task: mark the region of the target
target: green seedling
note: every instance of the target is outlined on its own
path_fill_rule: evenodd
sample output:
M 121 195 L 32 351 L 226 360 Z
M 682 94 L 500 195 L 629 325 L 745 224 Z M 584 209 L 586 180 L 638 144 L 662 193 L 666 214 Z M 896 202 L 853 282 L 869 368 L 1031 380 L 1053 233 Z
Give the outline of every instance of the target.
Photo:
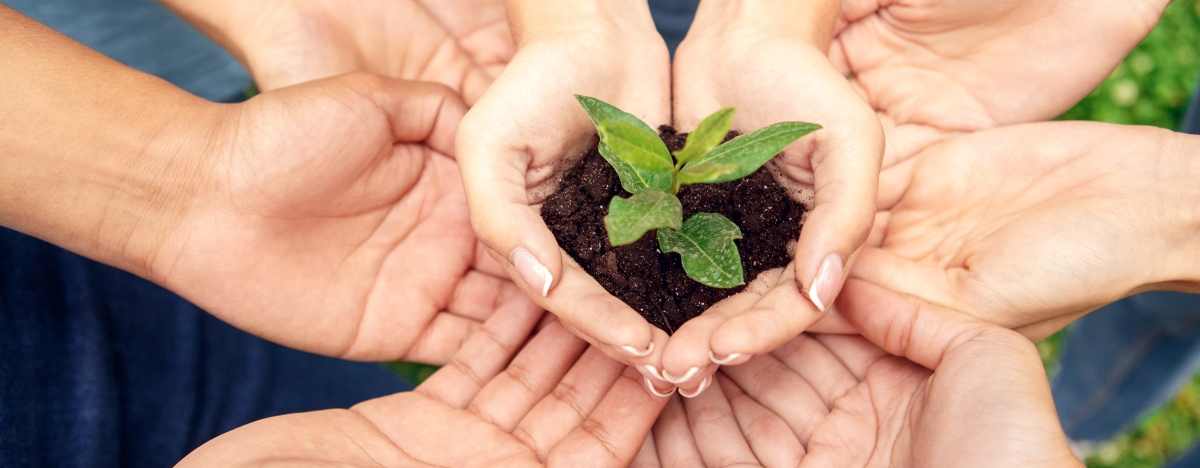
M 705 183 L 714 184 L 736 180 L 752 174 L 788 145 L 821 127 L 815 124 L 803 122 L 781 122 L 735 138 L 722 144 L 731 124 L 735 109 L 726 107 L 705 118 L 687 138 L 683 149 L 672 153 L 654 130 L 636 117 L 598 99 L 576 94 L 576 99 L 585 109 L 600 135 L 599 152 L 616 171 L 623 189 L 632 194 L 629 198 L 613 197 L 604 221 L 610 242 L 614 246 L 630 244 L 641 238 L 647 231 L 656 230 L 660 251 L 680 254 L 682 266 L 689 277 L 705 285 L 720 288 L 736 287 L 745 284 L 740 255 L 734 240 L 743 237 L 739 227 L 723 215 L 712 213 L 697 213 L 684 221 L 677 193 L 682 185 Z

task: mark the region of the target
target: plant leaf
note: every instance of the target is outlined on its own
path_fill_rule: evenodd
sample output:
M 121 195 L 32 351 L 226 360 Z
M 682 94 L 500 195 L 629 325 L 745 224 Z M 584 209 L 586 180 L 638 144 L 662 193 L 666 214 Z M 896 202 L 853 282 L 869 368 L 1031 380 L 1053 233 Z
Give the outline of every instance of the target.
M 622 160 L 604 143 L 600 142 L 597 147 L 600 154 L 616 171 L 623 189 L 628 192 L 635 194 L 649 189 L 653 189 L 665 192 L 670 190 L 671 182 L 671 176 L 669 172 L 644 171 Z
M 784 148 L 801 137 L 821 128 L 820 125 L 803 122 L 781 122 L 769 126 L 749 134 L 739 136 L 719 146 L 699 159 L 692 161 L 679 172 L 682 183 L 685 171 L 692 183 L 719 183 L 739 179 L 752 173 L 767 162 Z M 737 168 L 733 171 L 721 174 L 709 166 L 733 165 Z M 704 174 L 720 174 L 706 179 L 699 176 Z
M 620 160 L 611 149 L 602 140 L 598 146 L 599 152 L 616 171 L 623 189 L 631 193 L 637 193 L 649 187 L 664 191 L 669 191 L 671 184 L 670 174 L 643 170 Z M 636 117 L 598 99 L 581 95 L 574 95 L 599 131 L 598 127 L 601 122 L 607 120 L 618 120 L 642 127 L 653 134 L 653 129 Z
M 673 162 L 670 152 L 657 133 L 645 130 L 637 126 L 624 121 L 616 120 L 605 120 L 598 127 L 601 139 L 615 154 L 620 159 L 642 170 L 656 172 L 671 172 L 674 168 Z
M 680 230 L 658 229 L 657 234 L 660 249 L 664 252 L 675 252 L 681 255 L 682 265 L 688 276 L 701 283 L 712 287 L 729 288 L 744 284 L 744 276 L 740 256 L 734 240 L 742 238 L 742 233 L 736 224 L 720 214 L 710 213 L 698 213 L 687 219 Z
M 680 151 L 675 153 L 676 160 L 682 164 L 700 158 L 722 143 L 729 130 L 736 108 L 724 108 L 706 117 L 693 132 L 688 135 L 684 146 Z
M 676 196 L 659 190 L 647 189 L 628 198 L 615 197 L 610 201 L 608 214 L 603 218 L 610 242 L 614 246 L 630 244 L 641 238 L 646 231 L 659 228 L 681 229 L 682 220 L 682 205 Z
M 738 166 L 734 164 L 728 164 L 715 163 L 711 164 L 707 164 L 697 167 L 688 167 L 678 173 L 679 183 L 684 184 L 709 183 L 738 170 Z

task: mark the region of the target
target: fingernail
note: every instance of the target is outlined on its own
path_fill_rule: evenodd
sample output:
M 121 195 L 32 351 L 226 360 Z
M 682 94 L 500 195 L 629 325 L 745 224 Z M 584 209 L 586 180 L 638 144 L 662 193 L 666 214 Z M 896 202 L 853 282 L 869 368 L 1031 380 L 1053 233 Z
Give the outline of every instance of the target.
M 523 247 L 518 247 L 511 252 L 510 259 L 518 273 L 526 283 L 535 288 L 540 287 L 542 297 L 546 297 L 553 279 L 549 270 L 529 251 Z
M 672 386 L 669 390 L 663 391 L 658 390 L 653 384 L 651 380 L 647 377 L 643 376 L 644 382 L 648 390 L 653 394 L 659 397 L 669 397 L 675 392 L 676 388 Z
M 671 383 L 675 384 L 679 384 L 684 382 L 688 380 L 698 373 L 700 369 L 699 367 L 692 367 L 681 377 L 675 377 L 671 376 L 667 370 L 663 368 L 662 375 L 664 380 Z
M 693 392 L 688 392 L 683 389 L 679 389 L 680 395 L 686 398 L 693 398 L 697 396 L 707 389 L 711 383 L 712 379 L 711 375 L 703 379 Z
M 652 341 L 645 349 L 639 350 L 631 346 L 621 346 L 620 348 L 627 353 L 635 357 L 644 357 L 649 355 L 653 351 L 654 347 L 654 343 Z
M 840 289 L 842 281 L 842 272 L 844 264 L 841 256 L 835 253 L 829 255 L 822 264 L 808 291 L 809 300 L 823 313 L 833 302 Z
M 648 373 L 656 379 L 665 381 L 666 380 L 658 370 L 654 366 L 650 365 L 643 365 L 642 368 Z
M 721 365 L 726 365 L 743 356 L 741 353 L 732 353 L 724 357 L 720 357 L 711 351 L 709 351 L 709 356 L 711 361 L 716 364 Z

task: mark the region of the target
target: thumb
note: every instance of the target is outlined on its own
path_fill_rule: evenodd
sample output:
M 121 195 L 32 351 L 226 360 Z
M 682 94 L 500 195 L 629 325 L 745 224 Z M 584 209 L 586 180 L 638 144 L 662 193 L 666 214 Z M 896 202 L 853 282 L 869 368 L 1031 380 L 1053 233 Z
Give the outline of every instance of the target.
M 464 103 L 457 93 L 444 85 L 428 82 L 398 80 L 364 72 L 356 72 L 347 76 L 352 86 L 367 96 L 387 114 L 395 140 L 399 142 L 414 143 L 423 142 L 440 153 L 451 156 L 455 154 L 455 134 L 467 109 Z

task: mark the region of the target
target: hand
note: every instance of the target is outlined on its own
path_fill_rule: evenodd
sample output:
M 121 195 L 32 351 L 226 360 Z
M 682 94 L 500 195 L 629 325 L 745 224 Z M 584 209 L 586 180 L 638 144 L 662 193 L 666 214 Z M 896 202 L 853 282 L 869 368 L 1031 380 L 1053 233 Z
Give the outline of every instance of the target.
M 1200 172 L 1194 157 L 1200 138 L 1153 128 L 1077 122 L 1059 122 L 1022 125 L 974 133 L 928 148 L 904 164 L 883 172 L 880 211 L 874 248 L 864 249 L 851 275 L 958 310 L 966 311 L 985 321 L 1012 328 L 1035 340 L 1048 336 L 1085 313 L 1124 296 L 1200 277 L 1195 264 L 1198 195 L 1193 182 Z
M 221 2 L 190 0 L 161 0 L 224 46 L 248 68 L 260 89 L 269 90 L 354 71 L 365 71 L 401 79 L 437 82 L 453 88 L 469 102 L 477 100 L 492 79 L 462 47 L 454 36 L 417 0 L 282 0 L 247 2 Z
M 151 277 L 233 325 L 267 339 L 310 352 L 361 360 L 403 359 L 441 364 L 494 309 L 535 307 L 503 275 L 503 270 L 484 254 L 470 230 L 465 197 L 452 154 L 452 136 L 465 107 L 451 91 L 439 85 L 397 81 L 360 73 L 265 93 L 228 109 L 224 125 L 204 136 L 212 139 L 195 144 L 211 162 L 184 216 L 166 236 L 151 263 Z
M 553 322 L 524 345 L 541 312 L 528 310 L 497 312 L 448 364 L 415 390 L 363 402 L 347 410 L 339 409 L 282 416 L 255 422 L 220 436 L 192 452 L 178 466 L 261 466 L 277 464 L 334 466 L 527 467 L 554 466 L 624 467 L 633 459 L 666 399 L 653 397 L 642 390 L 638 374 L 603 356 Z
M 572 15 L 572 9 L 546 7 L 509 11 L 519 45 L 516 56 L 484 96 L 464 118 L 457 137 L 457 149 L 475 232 L 536 303 L 557 315 L 567 327 L 614 359 L 643 366 L 656 364 L 667 334 L 649 324 L 634 310 L 607 292 L 561 250 L 537 211 L 569 161 L 596 143 L 594 126 L 572 95 L 590 95 L 615 105 L 654 125 L 669 121 L 668 53 L 660 36 L 654 31 L 645 1 L 597 1 L 597 13 Z M 568 20 L 555 17 L 566 13 Z
M 852 82 L 880 114 L 887 136 L 886 168 L 928 145 L 958 133 L 1009 124 L 1051 119 L 1063 113 L 1102 82 L 1138 42 L 1150 32 L 1168 1 L 1014 0 L 988 2 L 843 0 L 842 20 L 829 54 L 843 75 L 852 76 Z
M 848 280 L 839 305 L 841 312 L 864 336 L 802 335 L 770 354 L 757 356 L 741 366 L 723 367 L 712 392 L 669 406 L 653 430 L 661 466 L 707 465 L 827 467 L 917 467 L 942 466 L 1001 467 L 1083 467 L 1071 453 L 1056 414 L 1044 369 L 1032 343 L 1014 332 L 977 321 L 956 312 L 902 296 L 859 280 Z
M 503 0 L 420 0 L 423 6 L 453 34 L 464 51 L 492 77 L 498 76 L 515 54 L 515 45 L 505 12 Z
M 676 376 L 696 367 L 705 369 L 679 388 L 691 390 L 715 368 L 712 362 L 739 362 L 755 354 L 766 353 L 812 326 L 835 299 L 850 263 L 870 231 L 883 141 L 882 130 L 873 112 L 833 68 L 821 48 L 819 30 L 811 38 L 795 32 L 801 13 L 789 16 L 787 9 L 778 5 L 770 9 L 751 3 L 735 8 L 733 3 L 705 3 L 676 55 L 674 67 L 674 115 L 680 131 L 692 130 L 704 116 L 722 107 L 738 106 L 733 128 L 747 132 L 781 121 L 810 121 L 824 127 L 801 140 L 771 162 L 784 187 L 799 188 L 810 209 L 795 249 L 794 261 L 779 275 L 765 282 L 768 288 L 731 297 L 683 325 L 672 337 L 663 358 L 664 371 Z

